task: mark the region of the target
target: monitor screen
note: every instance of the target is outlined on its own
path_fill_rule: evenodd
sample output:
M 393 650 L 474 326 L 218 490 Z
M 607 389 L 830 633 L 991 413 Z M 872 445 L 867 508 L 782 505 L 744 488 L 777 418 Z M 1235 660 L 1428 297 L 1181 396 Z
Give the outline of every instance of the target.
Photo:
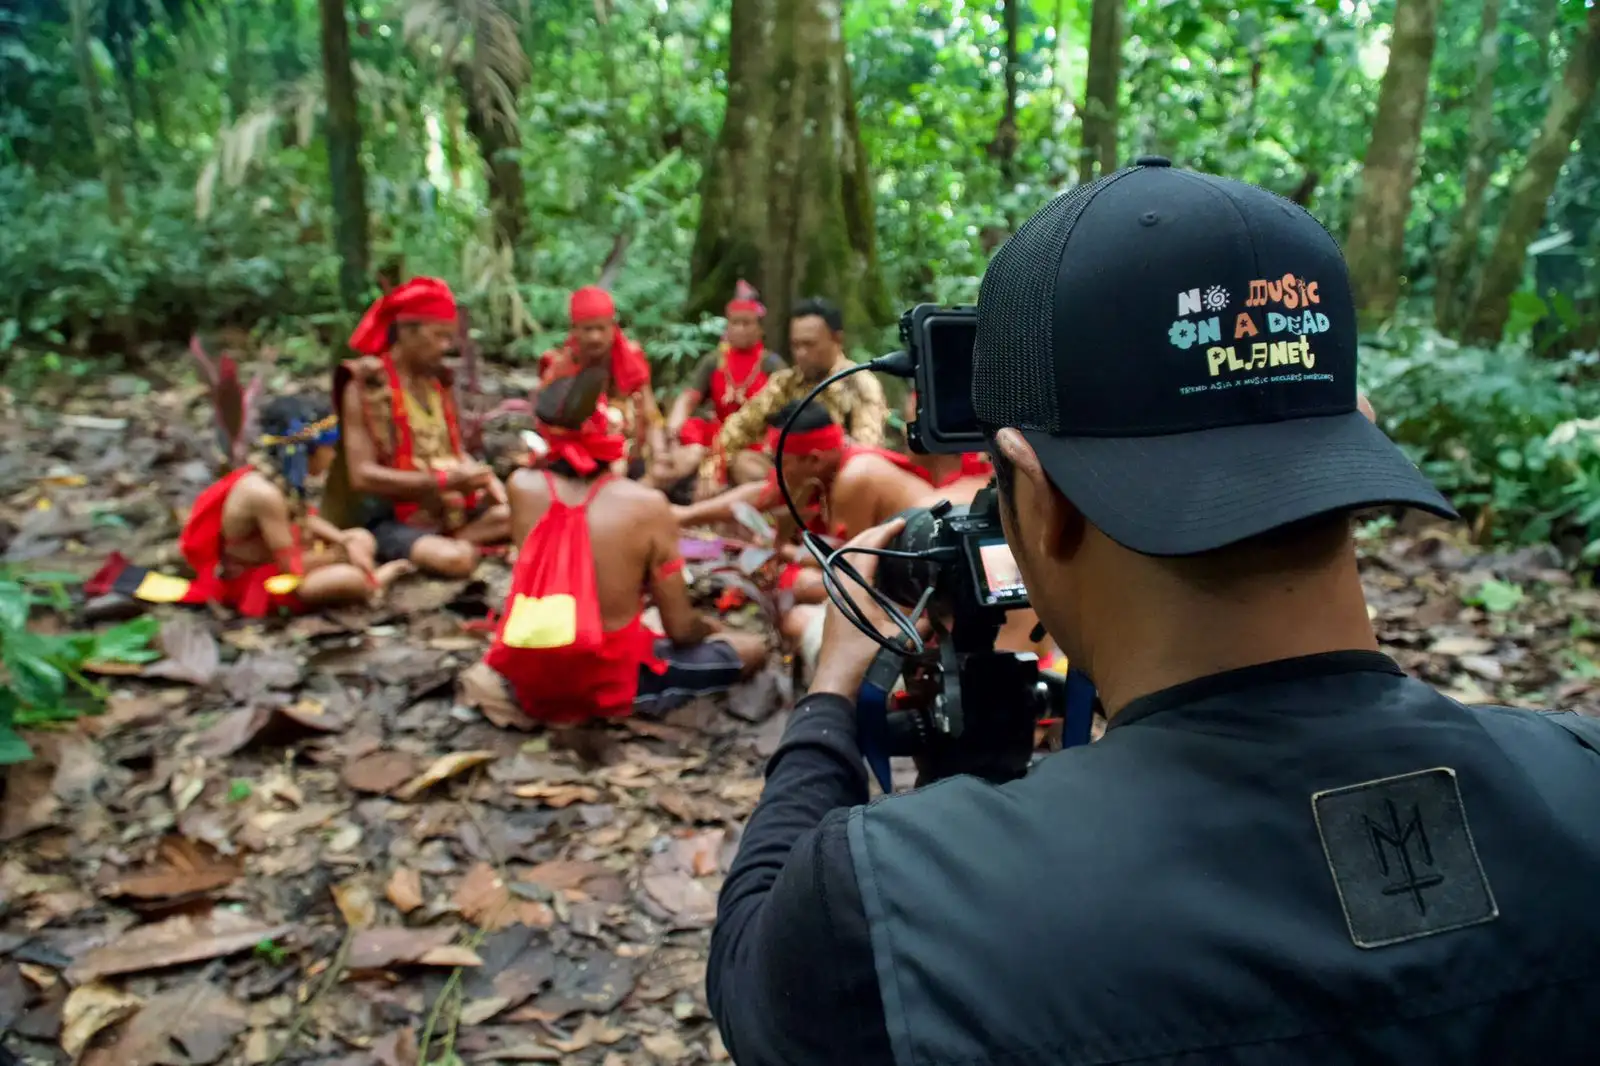
M 981 569 L 987 600 L 991 602 L 1005 602 L 1026 596 L 1026 588 L 1010 547 L 1003 537 L 986 538 L 978 543 L 978 559 Z
M 928 369 L 932 395 L 930 401 L 939 431 L 942 435 L 977 434 L 979 429 L 973 408 L 971 393 L 973 354 L 976 336 L 976 321 L 969 315 L 937 315 L 928 322 Z

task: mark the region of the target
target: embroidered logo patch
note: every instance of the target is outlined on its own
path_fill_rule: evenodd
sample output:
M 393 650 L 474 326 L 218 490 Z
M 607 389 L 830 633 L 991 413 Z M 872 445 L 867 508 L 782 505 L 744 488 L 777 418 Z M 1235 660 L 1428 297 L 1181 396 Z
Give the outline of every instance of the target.
M 1352 940 L 1359 948 L 1375 948 L 1488 922 L 1498 917 L 1498 908 L 1476 850 L 1454 770 L 1440 767 L 1320 792 L 1311 797 L 1315 821 Z

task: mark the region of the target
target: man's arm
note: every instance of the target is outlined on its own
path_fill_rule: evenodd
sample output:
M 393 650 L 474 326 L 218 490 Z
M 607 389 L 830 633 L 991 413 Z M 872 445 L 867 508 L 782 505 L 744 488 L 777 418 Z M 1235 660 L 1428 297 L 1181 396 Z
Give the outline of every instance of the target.
M 699 644 L 718 630 L 719 626 L 692 606 L 682 571 L 682 560 L 678 545 L 679 527 L 670 505 L 664 496 L 658 495 L 643 508 L 648 508 L 641 523 L 648 532 L 647 581 L 666 636 L 676 644 L 685 646 Z
M 781 384 L 785 379 L 775 374 L 754 396 L 748 399 L 724 424 L 719 436 L 719 442 L 725 456 L 733 456 L 758 441 L 765 433 L 768 418 L 782 406 L 784 393 Z
M 679 526 L 701 525 L 735 520 L 734 508 L 741 502 L 758 507 L 765 487 L 764 482 L 754 482 L 734 487 L 707 499 L 689 505 L 673 507 L 674 516 Z
M 854 385 L 856 393 L 856 401 L 852 409 L 848 433 L 856 443 L 866 446 L 881 446 L 885 438 L 885 431 L 889 410 L 881 384 L 870 371 L 856 373 L 843 385 Z
M 264 478 L 250 478 L 250 509 L 260 536 L 282 573 L 304 573 L 304 567 L 289 512 L 287 500 L 282 492 Z
M 703 401 L 709 389 L 717 358 L 716 354 L 712 353 L 701 360 L 685 387 L 675 399 L 667 420 L 667 433 L 670 440 L 676 441 L 683 426 Z
M 843 1063 L 889 1066 L 892 1058 L 866 922 L 847 838 L 848 808 L 868 801 L 867 781 L 856 740 L 854 708 L 840 696 L 817 695 L 801 700 L 766 770 L 767 786 L 743 833 L 739 850 L 721 891 L 707 967 L 708 1004 L 729 1051 L 740 1065 Z
M 878 455 L 863 455 L 853 459 L 838 473 L 830 497 L 832 522 L 844 528 L 846 537 L 853 537 L 872 527 L 888 520 L 906 509 L 919 505 L 929 488 L 926 482 Z

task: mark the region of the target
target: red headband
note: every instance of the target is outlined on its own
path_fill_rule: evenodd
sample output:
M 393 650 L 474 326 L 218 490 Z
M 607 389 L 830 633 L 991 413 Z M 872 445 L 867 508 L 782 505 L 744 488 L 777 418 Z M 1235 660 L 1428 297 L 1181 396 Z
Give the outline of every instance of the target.
M 416 277 L 402 284 L 381 297 L 370 306 L 350 338 L 349 344 L 353 350 L 369 355 L 379 355 L 388 348 L 390 327 L 400 321 L 455 321 L 458 313 L 456 301 L 448 285 L 442 280 L 431 277 Z
M 737 282 L 734 298 L 725 306 L 727 315 L 742 313 L 764 316 L 766 309 L 759 301 L 759 295 L 756 289 L 742 279 Z
M 574 324 L 585 321 L 600 319 L 613 319 L 615 315 L 615 308 L 613 300 L 609 293 L 597 286 L 587 286 L 572 293 L 569 304 L 570 321 Z
M 608 465 L 622 458 L 626 451 L 627 442 L 624 436 L 604 432 L 605 422 L 604 415 L 597 411 L 598 420 L 592 417 L 581 430 L 573 430 L 552 426 L 542 422 L 537 423 L 538 431 L 551 448 L 546 459 L 564 459 L 579 475 L 588 475 L 603 465 Z
M 807 455 L 843 449 L 844 443 L 844 431 L 838 424 L 830 424 L 808 431 L 791 431 L 784 441 L 784 454 L 789 455 Z M 766 450 L 775 456 L 781 430 L 775 427 L 767 429 Z

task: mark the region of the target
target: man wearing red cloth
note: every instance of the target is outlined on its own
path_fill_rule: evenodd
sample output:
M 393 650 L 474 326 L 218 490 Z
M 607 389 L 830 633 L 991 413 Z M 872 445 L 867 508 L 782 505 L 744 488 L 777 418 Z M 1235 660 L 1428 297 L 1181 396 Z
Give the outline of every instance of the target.
M 678 526 L 664 497 L 654 489 L 611 475 L 608 467 L 625 453 L 626 439 L 612 431 L 595 401 L 605 382 L 598 367 L 546 385 L 536 403 L 538 430 L 551 449 L 542 469 L 517 471 L 509 485 L 513 532 L 520 546 L 509 593 L 492 646 L 483 661 L 462 676 L 463 699 L 500 726 L 565 725 L 596 718 L 625 716 L 636 710 L 665 711 L 688 696 L 725 689 L 766 661 L 766 641 L 755 634 L 723 631 L 719 622 L 693 610 L 683 576 Z M 643 621 L 644 591 L 648 590 L 667 636 L 659 638 Z
M 606 389 L 598 401 L 602 412 L 609 406 L 622 409 L 624 434 L 632 443 L 630 459 L 638 460 L 668 455 L 667 438 L 651 385 L 650 369 L 642 349 L 626 336 L 617 323 L 612 295 L 595 285 L 575 290 L 569 302 L 571 329 L 563 346 L 542 353 L 538 367 L 542 387 L 592 367 L 603 368 L 607 375 Z
M 374 533 L 379 561 L 406 559 L 422 570 L 449 577 L 467 577 L 475 568 L 481 546 L 506 540 L 510 526 L 504 487 L 488 467 L 469 457 L 463 448 L 451 372 L 443 363 L 455 344 L 457 312 L 455 298 L 442 280 L 424 277 L 405 282 L 372 305 L 349 341 L 364 358 L 343 363 L 335 373 L 334 394 L 340 415 L 342 448 L 324 505 L 331 519 L 341 526 L 362 526 Z
M 735 296 L 726 307 L 727 324 L 723 342 L 698 365 L 689 383 L 675 400 L 667 421 L 668 436 L 680 445 L 673 458 L 672 480 L 680 479 L 700 470 L 702 484 L 743 484 L 763 480 L 772 466 L 758 441 L 732 457 L 721 454 L 718 438 L 723 423 L 763 388 L 770 376 L 784 367 L 780 355 L 764 349 L 761 320 L 766 310 L 754 288 L 742 280 L 737 283 Z M 694 417 L 694 412 L 708 399 L 712 408 L 711 417 Z

